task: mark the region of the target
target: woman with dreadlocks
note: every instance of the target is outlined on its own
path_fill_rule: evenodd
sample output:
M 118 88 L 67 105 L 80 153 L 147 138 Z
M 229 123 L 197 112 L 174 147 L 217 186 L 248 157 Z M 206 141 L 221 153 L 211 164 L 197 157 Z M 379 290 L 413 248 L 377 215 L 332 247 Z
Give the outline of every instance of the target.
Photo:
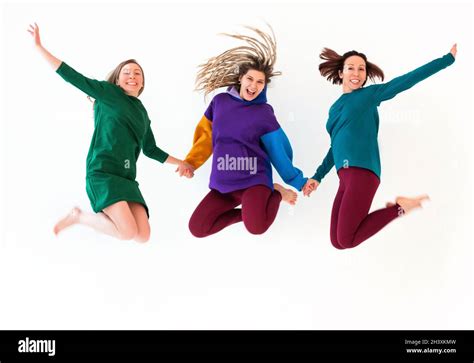
M 266 94 L 267 86 L 272 77 L 281 74 L 273 70 L 276 59 L 276 45 L 274 37 L 254 28 L 246 27 L 258 35 L 260 39 L 254 37 L 237 34 L 223 34 L 233 38 L 245 41 L 246 45 L 234 48 L 208 60 L 206 64 L 202 65 L 197 77 L 197 90 L 204 90 L 206 95 L 220 87 L 228 87 L 226 92 L 215 96 L 206 110 L 195 131 L 193 146 L 185 159 L 188 167 L 183 166 L 179 168 L 180 175 L 191 177 L 194 170 L 198 168 L 213 154 L 212 167 L 209 186 L 211 190 L 198 206 L 189 221 L 189 227 L 192 234 L 197 237 L 205 237 L 215 233 L 232 224 L 243 221 L 246 228 L 251 234 L 263 234 L 274 221 L 281 201 L 295 204 L 297 196 L 295 192 L 272 181 L 272 163 L 285 182 L 300 191 L 307 181 L 299 169 L 295 168 L 292 163 L 292 149 L 288 139 L 276 119 L 273 109 L 267 102 Z
M 354 51 L 347 52 L 341 56 L 332 50 L 325 47 L 319 57 L 325 61 L 319 65 L 320 74 L 334 84 L 342 84 L 343 93 L 331 107 L 326 127 L 331 139 L 331 147 L 315 174 L 307 183 L 303 189 L 304 195 L 310 195 L 318 186 L 325 175 L 335 166 L 340 181 L 339 188 L 334 201 L 331 218 L 330 239 L 335 248 L 342 249 L 355 247 L 375 234 L 393 220 L 398 217 L 422 206 L 422 202 L 430 198 L 425 194 L 415 198 L 397 197 L 394 203 L 387 203 L 386 208 L 369 213 L 373 198 L 380 182 L 381 168 L 377 138 L 379 123 L 377 108 L 381 102 L 391 99 L 414 85 L 452 64 L 455 60 L 457 49 L 455 44 L 448 54 L 386 83 L 364 87 L 367 79 L 384 78 L 384 72 L 373 63 L 369 62 L 364 54 Z
M 59 221 L 54 228 L 55 235 L 74 224 L 81 224 L 90 227 L 99 232 L 124 240 L 134 239 L 138 242 L 145 242 L 149 240 L 150 230 L 148 219 L 148 208 L 136 181 L 136 163 L 141 150 L 147 156 L 160 162 L 181 165 L 183 161 L 176 159 L 156 146 L 148 115 L 145 108 L 138 97 L 143 91 L 145 82 L 143 71 L 140 65 L 132 59 L 120 63 L 105 82 L 88 78 L 77 72 L 67 64 L 54 56 L 42 46 L 38 25 L 30 25 L 29 32 L 33 38 L 36 49 L 62 78 L 94 99 L 94 131 L 87 159 L 86 188 L 94 213 L 87 213 L 76 207 L 66 216 Z

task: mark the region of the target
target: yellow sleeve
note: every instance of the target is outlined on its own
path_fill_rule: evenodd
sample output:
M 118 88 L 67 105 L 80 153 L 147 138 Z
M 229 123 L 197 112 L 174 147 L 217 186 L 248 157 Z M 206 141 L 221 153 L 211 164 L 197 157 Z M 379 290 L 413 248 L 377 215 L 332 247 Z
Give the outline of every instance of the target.
M 212 155 L 212 122 L 205 116 L 203 116 L 195 130 L 192 148 L 186 157 L 184 161 L 188 163 L 197 169 Z

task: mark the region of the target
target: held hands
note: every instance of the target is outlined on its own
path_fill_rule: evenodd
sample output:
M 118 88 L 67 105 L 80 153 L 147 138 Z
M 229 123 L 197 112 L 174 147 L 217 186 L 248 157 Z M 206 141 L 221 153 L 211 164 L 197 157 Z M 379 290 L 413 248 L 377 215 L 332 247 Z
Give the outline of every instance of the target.
M 41 41 L 40 37 L 39 28 L 37 24 L 35 22 L 34 25 L 31 25 L 31 23 L 28 30 L 27 30 L 31 35 L 33 37 L 35 46 L 41 47 Z
M 452 57 L 456 58 L 457 50 L 457 43 L 455 43 L 452 47 L 450 51 L 450 53 L 454 56 Z
M 174 171 L 177 172 L 178 172 L 180 177 L 184 176 L 188 178 L 192 178 L 194 175 L 194 169 L 191 165 L 184 161 L 180 161 L 176 170 Z
M 184 161 L 169 155 L 165 162 L 170 164 L 177 165 L 177 169 L 174 171 L 179 173 L 180 176 L 185 176 L 188 178 L 190 178 L 194 176 L 194 169 L 191 165 Z
M 313 179 L 309 178 L 304 186 L 302 190 L 304 195 L 309 197 L 312 192 L 316 190 L 320 183 L 317 181 Z

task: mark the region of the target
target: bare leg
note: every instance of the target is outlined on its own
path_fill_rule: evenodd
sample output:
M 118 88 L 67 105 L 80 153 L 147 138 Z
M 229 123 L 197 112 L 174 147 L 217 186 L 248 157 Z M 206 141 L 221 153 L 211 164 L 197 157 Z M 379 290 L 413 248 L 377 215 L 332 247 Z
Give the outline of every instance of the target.
M 140 242 L 147 242 L 150 237 L 150 227 L 147 213 L 145 208 L 142 204 L 134 202 L 129 202 L 129 207 L 134 217 L 138 230 L 136 236 L 134 237 L 135 241 Z
M 104 212 L 94 213 L 82 212 L 78 207 L 74 207 L 69 214 L 60 220 L 54 227 L 54 233 L 57 235 L 63 230 L 73 225 L 78 224 L 88 226 L 99 232 L 119 239 L 128 240 L 133 239 L 137 234 L 137 226 L 133 215 L 129 208 L 128 203 L 124 201 L 120 201 L 104 209 Z
M 128 204 L 128 202 L 124 201 L 119 201 L 106 208 L 102 211 L 107 215 L 116 227 L 118 232 L 118 238 L 124 240 L 130 240 L 135 238 L 138 232 L 137 224 Z
M 78 207 L 74 207 L 69 214 L 62 218 L 54 227 L 54 233 L 57 235 L 63 230 L 72 226 L 76 224 L 80 224 L 88 226 L 99 232 L 118 238 L 118 231 L 116 227 L 112 221 L 108 216 L 103 213 L 90 213 L 81 211 Z
M 278 191 L 282 196 L 282 201 L 284 201 L 290 204 L 291 205 L 295 205 L 296 203 L 297 197 L 297 193 L 289 189 L 285 188 L 281 185 L 276 183 L 274 183 L 274 189 Z

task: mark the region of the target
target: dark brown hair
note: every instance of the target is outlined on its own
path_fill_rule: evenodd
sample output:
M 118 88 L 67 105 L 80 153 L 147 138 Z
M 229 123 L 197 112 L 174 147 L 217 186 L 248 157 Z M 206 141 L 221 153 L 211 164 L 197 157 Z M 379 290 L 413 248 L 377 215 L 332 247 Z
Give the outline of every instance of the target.
M 145 76 L 142 68 L 138 62 L 134 59 L 130 59 L 120 63 L 111 73 L 107 76 L 106 81 L 113 84 L 117 84 L 117 82 L 119 78 L 120 72 L 125 65 L 132 63 L 138 65 L 142 73 L 143 83 L 143 87 L 139 90 L 138 95 L 139 95 L 143 92 L 145 85 Z
M 377 78 L 384 80 L 384 73 L 378 66 L 368 61 L 365 54 L 353 50 L 345 53 L 341 56 L 333 50 L 328 48 L 324 48 L 319 57 L 324 60 L 326 60 L 319 65 L 319 70 L 322 76 L 334 84 L 341 85 L 342 81 L 338 73 L 343 71 L 344 64 L 346 59 L 352 56 L 359 56 L 365 61 L 367 78 L 362 86 L 364 86 L 369 77 L 373 82 Z

